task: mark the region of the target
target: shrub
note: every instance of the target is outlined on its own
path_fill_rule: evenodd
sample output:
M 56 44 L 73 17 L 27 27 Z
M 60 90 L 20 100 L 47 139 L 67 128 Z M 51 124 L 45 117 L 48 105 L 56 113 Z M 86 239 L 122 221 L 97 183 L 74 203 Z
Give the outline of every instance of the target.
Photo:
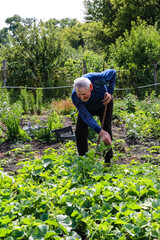
M 71 100 L 69 99 L 64 99 L 66 100 L 54 101 L 52 104 L 52 106 L 55 111 L 59 114 L 65 114 L 63 115 L 67 114 L 70 114 L 75 108 Z
M 30 114 L 34 114 L 35 110 L 35 101 L 34 96 L 32 92 L 29 92 L 28 94 L 29 106 L 29 110 Z
M 55 141 L 56 139 L 55 133 L 53 131 L 54 129 L 61 128 L 63 126 L 61 122 L 60 116 L 55 112 L 51 112 L 48 117 L 47 120 L 42 122 L 41 126 L 39 125 L 31 132 L 33 137 L 37 140 L 45 142 Z
M 39 116 L 42 112 L 42 107 L 43 93 L 41 88 L 38 88 L 36 91 L 36 107 L 37 113 Z
M 7 89 L 3 88 L 5 89 L 0 89 L 0 110 L 2 110 L 7 107 L 9 107 L 10 103 L 9 97 L 9 93 L 8 93 Z
M 136 108 L 136 99 L 134 95 L 130 93 L 126 96 L 126 101 L 127 111 L 131 113 L 134 113 Z
M 21 89 L 20 94 L 20 100 L 22 104 L 23 109 L 25 114 L 28 113 L 29 113 L 29 99 L 28 94 L 26 89 Z
M 21 130 L 20 127 L 20 122 L 22 115 L 23 110 L 21 102 L 16 102 L 16 103 L 12 105 L 12 107 L 5 109 L 1 112 L 1 120 L 3 124 L 7 129 L 6 132 L 8 141 L 9 140 L 27 140 L 28 138 L 25 132 L 26 131 Z M 5 131 L 3 127 L 1 125 L 2 130 Z

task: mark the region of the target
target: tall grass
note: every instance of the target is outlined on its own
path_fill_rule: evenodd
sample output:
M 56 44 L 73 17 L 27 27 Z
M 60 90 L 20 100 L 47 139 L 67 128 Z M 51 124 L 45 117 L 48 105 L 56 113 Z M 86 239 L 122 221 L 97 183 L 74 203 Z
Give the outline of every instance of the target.
M 71 99 L 68 98 L 68 99 L 63 100 L 53 101 L 51 105 L 52 109 L 58 113 L 59 114 L 65 114 L 63 115 L 71 113 L 75 108 L 75 107 L 72 102 Z

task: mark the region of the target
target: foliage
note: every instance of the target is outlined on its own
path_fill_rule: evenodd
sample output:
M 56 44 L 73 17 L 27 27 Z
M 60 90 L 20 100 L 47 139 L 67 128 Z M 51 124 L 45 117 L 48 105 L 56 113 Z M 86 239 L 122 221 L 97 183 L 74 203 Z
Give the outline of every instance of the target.
M 131 138 L 148 139 L 154 137 L 159 139 L 160 137 L 160 122 L 159 118 L 160 114 L 159 108 L 160 110 L 160 104 L 158 103 L 158 99 L 155 98 L 154 91 L 153 91 L 150 96 L 141 102 L 138 101 L 133 95 L 129 94 L 128 97 L 123 100 L 120 105 L 118 104 L 115 105 L 116 108 L 113 115 L 115 120 L 118 121 L 119 118 L 123 119 L 125 126 L 127 130 L 127 137 Z
M 134 113 L 136 109 L 135 110 L 136 106 L 136 99 L 134 95 L 130 93 L 130 94 L 127 95 L 125 99 L 126 103 L 126 110 L 131 113 L 132 111 Z
M 9 94 L 6 88 L 1 88 L 0 91 L 0 111 L 4 109 L 5 109 L 5 108 L 10 106 L 10 103 Z
M 29 113 L 29 100 L 28 96 L 27 91 L 26 89 L 21 89 L 20 94 L 20 100 L 22 104 L 25 115 L 27 113 Z
M 87 157 L 80 157 L 76 155 L 74 143 L 69 141 L 64 147 L 59 150 L 47 149 L 44 156 L 40 159 L 36 159 L 21 163 L 23 167 L 17 176 L 12 177 L 1 171 L 0 173 L 1 197 L 0 220 L 0 237 L 8 239 L 80 239 L 122 239 L 126 240 L 133 239 L 145 239 L 158 240 L 160 235 L 160 227 L 159 223 L 160 215 L 159 210 L 160 206 L 159 197 L 159 166 L 147 164 L 139 165 L 115 165 L 111 168 L 104 168 L 102 162 L 95 158 L 95 151 L 90 150 Z
M 34 114 L 36 108 L 35 105 L 35 100 L 33 92 L 29 91 L 31 92 L 28 92 L 29 108 L 29 110 L 30 114 Z
M 152 12 L 147 12 L 146 9 L 154 7 L 158 1 L 143 2 L 142 0 L 138 0 L 137 4 L 123 0 L 123 1 L 90 1 L 85 1 L 86 12 L 89 11 L 88 18 L 96 9 L 95 21 L 82 23 L 78 22 L 74 19 L 63 19 L 59 21 L 55 19 L 51 19 L 45 22 L 37 22 L 36 19 L 24 19 L 17 15 L 7 19 L 8 28 L 3 29 L 2 33 L 8 35 L 2 41 L 0 52 L 1 59 L 6 59 L 7 63 L 7 85 L 14 86 L 47 87 L 55 88 L 56 89 L 47 89 L 44 93 L 44 98 L 48 101 L 54 99 L 70 97 L 72 81 L 87 72 L 98 72 L 108 68 L 115 68 L 117 72 L 116 88 L 130 88 L 132 93 L 132 89 L 136 91 L 136 95 L 144 97 L 144 90 L 137 88 L 143 85 L 159 82 L 159 78 L 160 74 L 159 70 L 160 42 L 158 28 L 159 10 Z M 17 96 L 15 89 L 9 92 L 14 96 Z M 57 88 L 61 86 L 68 86 L 68 88 Z M 136 15 L 140 12 L 138 20 Z M 33 107 L 29 112 L 34 111 Z M 126 92 L 122 92 L 123 97 Z M 145 19 L 145 22 L 139 19 Z M 117 96 L 122 94 L 118 92 Z M 152 19 L 149 18 L 152 14 Z M 107 22 L 104 21 L 107 17 Z M 157 21 L 157 24 L 153 24 Z
M 160 11 L 157 7 L 159 3 L 158 0 L 149 1 L 139 0 L 135 1 L 121 0 L 122 1 L 117 0 L 113 0 L 111 1 L 107 0 L 103 1 L 99 0 L 86 0 L 84 1 L 85 13 L 85 19 L 88 21 L 94 21 L 98 22 L 103 21 L 105 27 L 109 28 L 110 35 L 113 43 L 117 37 L 122 36 L 122 35 L 125 31 L 126 30 L 130 31 L 131 27 L 131 22 L 137 20 L 137 17 L 139 17 L 147 22 L 147 24 L 152 25 L 153 25 L 157 24 L 159 29 L 160 23 L 159 19 Z M 106 43 L 107 45 L 107 40 Z
M 63 127 L 63 123 L 62 125 L 60 116 L 57 113 L 52 111 L 52 112 L 49 113 L 46 121 L 43 121 L 41 125 L 36 125 L 38 126 L 32 128 L 32 126 L 30 125 L 28 130 L 29 130 L 31 137 L 38 141 L 49 142 L 57 140 L 55 134 L 53 130 L 59 128 Z
M 103 59 L 104 54 L 108 65 L 108 63 L 116 68 L 120 67 L 122 71 L 120 79 L 116 85 L 126 85 L 131 86 L 140 82 L 142 83 L 153 76 L 153 64 L 158 64 L 159 54 L 159 36 L 158 32 L 159 26 L 159 10 L 157 0 L 145 1 L 144 0 L 130 1 L 125 0 L 119 1 L 115 0 L 109 1 L 89 0 L 85 0 L 84 3 L 86 20 L 90 20 L 82 24 L 74 19 L 65 19 L 57 20 L 53 18 L 45 22 L 39 22 L 32 18 L 28 18 L 24 19 L 17 15 L 6 19 L 7 27 L 1 30 L 0 43 L 1 41 L 0 55 L 7 60 L 7 81 L 8 85 L 44 87 L 57 87 L 65 83 L 70 84 L 76 76 L 81 75 L 82 71 L 83 58 L 90 58 L 86 71 L 97 71 L 101 70 L 103 63 L 98 66 L 99 56 Z M 138 27 L 132 24 L 137 21 L 137 17 L 145 21 L 147 26 L 142 25 Z M 116 43 L 117 49 L 111 44 L 111 49 L 113 48 L 113 52 L 111 51 L 111 60 L 113 57 L 113 62 L 109 61 L 108 50 L 111 43 Z M 56 98 L 60 96 L 60 92 L 54 94 L 51 90 L 48 95 L 52 96 L 57 94 Z M 67 69 L 73 63 L 73 69 Z M 134 71 L 139 71 L 138 76 Z M 94 59 L 91 58 L 94 52 Z M 77 62 L 80 57 L 81 61 Z M 127 41 L 126 45 L 123 41 Z M 116 41 L 119 36 L 121 37 Z
M 83 74 L 83 72 L 90 71 L 101 71 L 103 68 L 103 54 L 101 54 L 93 40 L 94 36 L 88 40 L 87 39 L 88 31 L 93 31 L 92 30 L 94 26 L 89 26 L 89 30 L 87 26 L 82 27 L 80 23 L 76 25 L 66 27 L 60 30 L 56 27 L 54 21 L 50 21 L 45 23 L 34 23 L 25 28 L 20 22 L 16 27 L 13 36 L 10 36 L 10 42 L 0 50 L 7 62 L 7 85 L 17 86 L 48 87 L 69 86 L 73 84 L 73 79 Z M 65 97 L 70 94 L 70 88 L 66 89 L 47 90 L 44 94 L 46 98 L 54 98 Z M 85 51 L 77 41 L 77 46 L 71 42 L 74 37 L 73 31 L 75 34 L 75 38 L 77 38 L 79 28 L 80 33 L 86 28 L 85 32 L 86 36 L 82 36 L 82 39 L 86 42 L 86 46 L 92 45 L 91 46 L 89 51 L 87 46 Z M 94 53 L 96 46 L 98 54 Z M 83 63 L 85 60 L 85 70 Z M 99 26 L 96 27 L 100 32 Z
M 43 94 L 43 90 L 40 88 L 39 87 L 36 91 L 36 107 L 37 113 L 39 116 L 42 112 L 42 106 Z
M 102 55 L 98 55 L 96 54 L 92 51 L 87 50 L 83 52 L 82 52 L 81 48 L 78 55 L 71 57 L 67 59 L 64 65 L 64 68 L 68 77 L 68 80 L 72 80 L 72 81 L 69 82 L 73 85 L 73 80 L 75 79 L 78 77 L 79 77 L 88 72 L 99 72 L 103 70 L 103 64 L 104 60 Z
M 7 61 L 8 65 L 7 78 L 8 85 L 16 86 L 18 85 L 25 86 L 23 85 L 30 86 L 40 86 L 42 87 L 50 84 L 51 78 L 54 72 L 53 69 L 57 66 L 57 62 L 59 58 L 61 50 L 61 42 L 55 32 L 54 25 L 50 26 L 50 29 L 46 28 L 42 26 L 37 26 L 35 22 L 34 24 L 28 27 L 24 27 L 19 23 L 14 33 L 15 37 L 10 37 L 10 42 L 3 48 L 3 52 L 4 56 Z M 52 87 L 54 84 L 52 82 Z
M 96 144 L 89 142 L 89 151 L 86 156 L 78 156 L 75 144 L 74 142 L 68 142 L 57 150 L 51 148 L 44 151 L 43 157 L 39 159 L 32 157 L 36 155 L 31 152 L 31 145 L 26 145 L 24 148 L 16 147 L 6 154 L 14 154 L 15 158 L 23 154 L 29 160 L 18 163 L 23 166 L 17 175 L 11 176 L 0 170 L 0 239 L 36 239 L 59 239 L 70 240 L 87 239 L 96 240 L 100 239 L 125 240 L 137 239 L 152 240 L 158 240 L 160 237 L 160 175 L 159 177 L 160 166 L 148 163 L 142 164 L 133 160 L 129 165 L 117 165 L 115 164 L 119 157 L 122 156 L 121 147 L 124 143 L 122 139 L 112 142 L 114 153 L 111 168 L 106 167 L 101 158 L 104 148 L 104 144 L 100 143 L 98 150 L 98 155 L 95 155 L 96 149 Z M 152 137 L 160 138 L 160 100 L 155 95 L 154 90 L 150 95 L 147 92 L 145 98 L 141 103 L 134 95 L 130 94 L 123 100 L 115 99 L 114 118 L 115 121 L 124 121 L 127 129 L 127 133 L 128 137 L 144 138 L 148 139 Z M 61 127 L 61 119 L 56 112 L 50 112 L 47 121 L 43 123 L 46 128 L 39 128 L 39 132 L 35 131 L 37 140 L 54 141 L 52 130 Z M 2 111 L 2 115 L 9 126 L 14 126 L 13 121 L 18 125 L 21 118 L 23 109 L 20 103 L 17 103 Z M 154 163 L 154 152 L 159 160 L 160 146 L 153 146 L 148 148 L 149 154 L 142 157 Z M 71 116 L 76 120 L 77 112 Z M 16 131 L 17 128 L 13 128 L 13 133 L 17 134 Z
M 138 23 L 133 23 L 132 28 L 130 33 L 126 31 L 123 38 L 119 37 L 116 41 L 116 43 L 110 46 L 110 58 L 113 65 L 119 67 L 121 73 L 118 73 L 117 84 L 120 87 L 129 87 L 135 89 L 137 95 L 142 97 L 144 95 L 144 91 L 141 88 L 138 92 L 138 87 L 143 85 L 156 83 L 153 77 L 154 67 L 154 63 L 159 63 L 160 49 L 160 38 L 158 30 L 155 27 L 146 25 L 146 23 L 139 20 Z
M 24 141 L 29 140 L 29 139 L 26 133 L 20 127 L 20 123 L 23 111 L 22 106 L 20 102 L 17 102 L 14 104 L 9 108 L 7 108 L 1 111 L 1 118 L 0 116 L 2 123 L 1 128 L 5 133 L 6 131 L 7 139 L 11 141 L 16 140 L 22 140 Z
M 66 115 L 71 113 L 75 107 L 72 102 L 71 99 L 68 98 L 64 100 L 53 101 L 51 105 L 51 106 L 53 109 L 55 111 L 59 114 Z
M 21 89 L 20 94 L 20 100 L 22 104 L 24 112 L 24 114 L 34 114 L 35 110 L 35 99 L 33 93 L 31 91 L 27 91 L 27 89 Z
M 94 21 L 92 22 L 87 22 L 82 24 L 78 23 L 72 27 L 68 28 L 65 28 L 62 32 L 63 39 L 66 39 L 65 43 L 68 42 L 71 47 L 77 50 L 81 47 L 82 48 L 85 50 L 93 51 L 94 53 L 103 54 L 106 44 L 106 40 L 109 39 L 111 40 L 109 34 L 108 29 L 104 27 L 103 22 L 98 22 Z M 109 45 L 108 42 L 107 45 Z

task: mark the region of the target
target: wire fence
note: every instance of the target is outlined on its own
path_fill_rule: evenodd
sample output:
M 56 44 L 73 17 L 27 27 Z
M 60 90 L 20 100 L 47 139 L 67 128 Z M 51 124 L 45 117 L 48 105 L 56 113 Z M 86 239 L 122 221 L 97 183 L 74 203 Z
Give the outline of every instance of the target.
M 72 85 L 68 86 L 64 86 L 50 87 L 28 87 L 20 86 L 22 87 L 18 86 L 2 86 L 0 87 L 1 89 L 5 88 L 10 89 L 31 89 L 29 90 L 39 89 L 39 88 L 44 90 L 48 90 L 57 89 L 70 88 L 74 86 Z M 160 83 L 154 83 L 156 84 L 152 84 L 141 86 L 139 86 L 135 88 L 116 88 L 113 90 L 118 91 L 128 91 L 140 89 L 147 88 L 155 86 L 159 86 L 160 84 Z

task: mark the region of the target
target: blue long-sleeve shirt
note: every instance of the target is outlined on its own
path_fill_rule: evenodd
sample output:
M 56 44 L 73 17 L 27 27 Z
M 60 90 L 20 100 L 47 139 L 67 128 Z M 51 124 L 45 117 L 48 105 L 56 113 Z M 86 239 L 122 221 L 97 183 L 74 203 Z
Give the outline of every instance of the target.
M 82 76 L 83 77 L 88 78 L 91 82 L 93 86 L 93 91 L 92 89 L 91 95 L 88 101 L 87 102 L 83 102 L 77 95 L 75 91 L 75 89 L 73 89 L 71 97 L 74 104 L 78 110 L 81 117 L 83 121 L 97 133 L 98 133 L 98 135 L 101 130 L 101 128 L 98 124 L 93 117 L 90 112 L 94 112 L 100 109 L 104 106 L 102 102 L 105 93 L 108 92 L 111 94 L 113 94 L 115 84 L 116 76 L 116 71 L 112 69 L 109 69 L 99 73 L 89 73 Z

